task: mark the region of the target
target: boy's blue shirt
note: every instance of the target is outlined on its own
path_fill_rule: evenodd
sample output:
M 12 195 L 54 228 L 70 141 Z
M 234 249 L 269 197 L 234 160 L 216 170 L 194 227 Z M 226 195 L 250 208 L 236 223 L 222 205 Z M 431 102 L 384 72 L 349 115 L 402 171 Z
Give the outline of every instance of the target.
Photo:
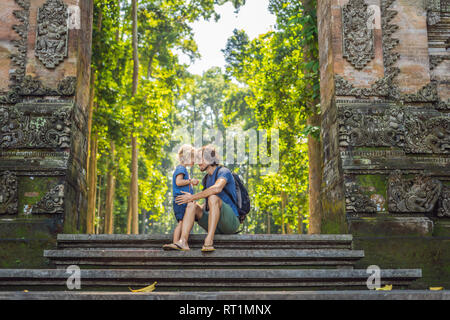
M 193 191 L 191 186 L 190 185 L 182 186 L 177 186 L 176 182 L 176 178 L 179 174 L 183 174 L 183 178 L 184 180 L 188 180 L 189 178 L 189 174 L 187 170 L 184 166 L 180 165 L 178 165 L 175 169 L 173 176 L 172 182 L 173 188 L 173 207 L 177 220 L 181 220 L 183 218 L 187 204 L 184 204 L 180 205 L 175 203 L 175 201 L 176 197 L 183 194 L 182 191 L 188 193 L 193 194 Z
M 184 180 L 188 180 L 189 178 L 189 174 L 187 170 L 184 166 L 180 165 L 178 165 L 175 169 L 173 176 L 172 182 L 173 188 L 173 192 L 174 198 L 179 195 L 183 195 L 182 191 L 187 192 L 192 194 L 193 193 L 192 189 L 190 185 L 182 186 L 177 186 L 176 182 L 176 178 L 179 174 L 183 174 L 183 178 Z
M 234 200 L 237 199 L 236 192 L 236 187 L 234 178 L 231 172 L 228 168 L 224 167 L 217 167 L 212 175 L 208 175 L 206 181 L 206 189 L 212 186 L 217 182 L 214 179 L 217 171 L 217 179 L 221 178 L 225 179 L 228 183 L 224 187 L 228 192 L 234 199 L 230 199 L 226 192 L 223 190 L 217 195 L 222 201 L 226 203 L 232 208 L 235 215 L 239 217 L 239 214 Z

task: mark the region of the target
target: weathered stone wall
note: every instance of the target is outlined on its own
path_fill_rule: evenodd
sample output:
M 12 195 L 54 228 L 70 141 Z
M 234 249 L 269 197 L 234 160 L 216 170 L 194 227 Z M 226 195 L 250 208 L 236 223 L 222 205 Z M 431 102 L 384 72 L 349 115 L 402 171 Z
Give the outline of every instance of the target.
M 0 4 L 0 214 L 0 245 L 6 241 L 10 251 L 15 244 L 23 250 L 24 240 L 35 241 L 48 245 L 57 233 L 83 231 L 81 221 L 86 214 L 87 192 L 86 188 L 87 128 L 87 110 L 89 95 L 92 13 L 92 0 L 3 0 Z
M 324 148 L 323 186 L 322 195 L 324 211 L 323 232 L 347 230 L 355 234 L 386 235 L 432 235 L 437 233 L 450 235 L 450 87 L 449 82 L 450 72 L 450 6 L 448 0 L 318 0 L 319 39 L 321 72 L 322 133 Z

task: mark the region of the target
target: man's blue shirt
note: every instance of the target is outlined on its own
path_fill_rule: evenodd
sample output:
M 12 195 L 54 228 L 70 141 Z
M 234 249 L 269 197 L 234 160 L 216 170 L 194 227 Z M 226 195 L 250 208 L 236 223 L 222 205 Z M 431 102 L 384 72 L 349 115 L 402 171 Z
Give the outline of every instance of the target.
M 239 214 L 235 203 L 237 198 L 236 193 L 236 189 L 234 177 L 229 169 L 225 167 L 217 167 L 212 175 L 208 175 L 206 181 L 206 189 L 212 186 L 217 182 L 214 179 L 217 172 L 217 179 L 224 178 L 227 182 L 223 190 L 217 195 L 221 200 L 229 205 L 234 211 L 235 215 L 239 217 Z M 233 198 L 232 200 L 228 195 L 229 193 Z M 227 194 L 224 190 L 228 190 L 228 194 Z

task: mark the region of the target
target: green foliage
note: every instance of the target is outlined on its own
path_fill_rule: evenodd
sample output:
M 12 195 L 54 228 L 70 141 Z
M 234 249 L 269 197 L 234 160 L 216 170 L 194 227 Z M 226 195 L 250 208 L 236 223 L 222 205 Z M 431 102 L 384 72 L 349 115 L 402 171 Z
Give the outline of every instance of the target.
M 289 224 L 291 228 L 296 227 L 300 232 L 303 228 L 303 222 L 306 222 L 308 201 L 307 193 L 308 177 L 308 166 L 306 138 L 309 134 L 318 139 L 320 134 L 320 127 L 306 125 L 307 118 L 318 112 L 317 101 L 320 95 L 316 17 L 315 11 L 306 12 L 300 1 L 278 0 L 271 0 L 269 9 L 277 18 L 276 29 L 249 42 L 245 32 L 236 30 L 223 51 L 226 57 L 228 74 L 247 86 L 250 92 L 246 97 L 246 101 L 256 117 L 259 128 L 279 130 L 280 140 L 280 167 L 278 172 L 256 179 L 255 200 L 258 210 L 272 213 L 277 225 Z
M 275 30 L 251 40 L 242 30 L 235 30 L 223 51 L 227 63 L 226 74 L 219 68 L 211 68 L 201 76 L 188 74 L 186 65 L 180 64 L 178 55 L 181 51 L 193 61 L 200 56 L 189 24 L 199 19 L 220 19 L 214 7 L 230 1 L 238 11 L 246 0 L 138 0 L 138 15 L 139 86 L 136 95 L 131 96 L 133 65 L 132 53 L 131 4 L 126 0 L 94 0 L 94 19 L 92 68 L 95 74 L 94 93 L 94 109 L 92 130 L 99 138 L 98 166 L 100 201 L 98 208 L 104 206 L 106 176 L 111 160 L 110 142 L 114 141 L 116 147 L 114 171 L 117 179 L 115 199 L 115 233 L 126 232 L 131 160 L 130 136 L 133 131 L 138 136 L 139 150 L 139 205 L 143 232 L 170 232 L 175 222 L 172 211 L 171 175 L 176 162 L 172 152 L 177 142 L 170 138 L 175 133 L 193 135 L 194 123 L 199 123 L 204 129 L 235 130 L 262 129 L 279 130 L 280 141 L 280 169 L 263 175 L 262 168 L 245 163 L 230 165 L 230 169 L 240 174 L 248 188 L 254 205 L 245 226 L 245 232 L 262 233 L 269 231 L 273 233 L 303 231 L 307 225 L 308 205 L 308 166 L 306 136 L 318 137 L 321 128 L 306 125 L 306 119 L 317 112 L 317 99 L 319 95 L 316 16 L 314 11 L 306 12 L 299 1 L 271 0 L 269 10 L 278 17 Z M 196 168 L 190 173 L 201 178 L 202 174 Z M 246 141 L 247 152 L 251 148 Z
M 126 232 L 128 198 L 129 194 L 131 158 L 130 136 L 133 131 L 138 136 L 139 152 L 139 207 L 150 223 L 158 222 L 167 215 L 169 183 L 167 172 L 172 170 L 173 163 L 166 155 L 165 147 L 169 145 L 170 136 L 176 121 L 177 106 L 182 96 L 193 89 L 194 77 L 188 74 L 186 66 L 179 63 L 178 53 L 183 52 L 193 60 L 199 57 L 197 47 L 189 24 L 199 19 L 219 19 L 214 5 L 228 2 L 221 0 L 138 0 L 138 46 L 140 66 L 139 88 L 135 96 L 131 95 L 133 67 L 132 44 L 131 0 L 94 0 L 93 44 L 92 68 L 94 76 L 94 102 L 92 132 L 98 136 L 98 179 L 97 226 L 102 224 L 102 213 L 105 203 L 106 175 L 110 167 L 111 155 L 110 142 L 114 141 L 116 147 L 114 171 L 116 176 L 115 211 L 115 233 Z M 200 101 L 218 112 L 219 107 L 205 85 L 204 91 L 199 93 Z M 245 0 L 231 1 L 236 9 L 245 4 Z

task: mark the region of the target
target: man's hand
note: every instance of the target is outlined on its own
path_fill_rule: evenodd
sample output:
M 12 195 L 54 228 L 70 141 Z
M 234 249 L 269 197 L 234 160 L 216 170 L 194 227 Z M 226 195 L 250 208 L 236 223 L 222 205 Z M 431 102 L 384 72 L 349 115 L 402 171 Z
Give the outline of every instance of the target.
M 197 186 L 199 184 L 199 180 L 194 178 L 192 179 L 191 180 L 192 185 Z
M 193 195 L 189 193 L 182 191 L 183 195 L 177 196 L 175 200 L 176 204 L 181 205 L 181 204 L 185 204 L 189 203 L 193 201 Z

